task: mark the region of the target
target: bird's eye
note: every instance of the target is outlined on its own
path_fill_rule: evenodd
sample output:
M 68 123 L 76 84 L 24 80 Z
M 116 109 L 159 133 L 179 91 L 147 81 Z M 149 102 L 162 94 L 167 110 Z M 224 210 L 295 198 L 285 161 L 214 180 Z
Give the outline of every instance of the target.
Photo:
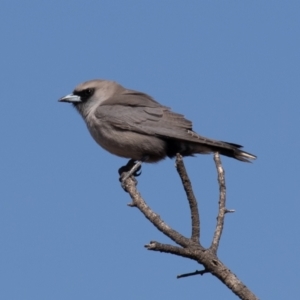
M 88 100 L 94 93 L 94 89 L 92 88 L 88 88 L 80 91 L 77 91 L 76 94 L 80 96 L 82 102 L 84 102 Z
M 89 89 L 84 90 L 84 94 L 85 96 L 89 96 L 93 93 L 92 89 L 89 88 Z

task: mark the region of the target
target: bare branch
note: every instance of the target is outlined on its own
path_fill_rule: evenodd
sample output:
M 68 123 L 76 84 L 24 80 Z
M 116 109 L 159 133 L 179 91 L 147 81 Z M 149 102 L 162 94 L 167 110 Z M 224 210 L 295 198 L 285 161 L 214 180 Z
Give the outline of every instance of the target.
M 220 261 L 216 254 L 219 244 L 224 224 L 224 214 L 235 211 L 226 209 L 225 204 L 226 198 L 225 173 L 222 167 L 220 158 L 218 153 L 215 153 L 214 158 L 218 174 L 218 178 L 220 194 L 219 199 L 219 210 L 217 219 L 217 223 L 212 243 L 210 248 L 206 249 L 199 243 L 200 224 L 197 203 L 192 190 L 191 184 L 183 164 L 181 155 L 177 155 L 176 163 L 176 167 L 184 186 L 190 207 L 192 223 L 192 235 L 190 239 L 185 237 L 167 225 L 146 203 L 136 188 L 137 181 L 131 176 L 122 182 L 122 187 L 131 195 L 132 202 L 129 206 L 137 207 L 144 215 L 156 228 L 167 236 L 176 243 L 182 247 L 152 241 L 144 246 L 149 250 L 172 254 L 191 259 L 202 265 L 205 270 L 178 275 L 177 278 L 186 277 L 196 275 L 202 275 L 206 273 L 210 273 L 221 281 L 241 299 L 248 300 L 255 300 L 259 299 L 237 278 L 237 276 Z
M 220 191 L 219 200 L 219 209 L 217 219 L 217 223 L 212 243 L 210 247 L 210 249 L 214 252 L 212 253 L 217 253 L 218 248 L 223 229 L 224 225 L 224 219 L 226 212 L 228 212 L 225 207 L 226 199 L 226 195 L 225 176 L 225 172 L 222 166 L 221 161 L 219 154 L 220 153 L 215 153 L 214 155 L 214 159 L 218 175 L 219 191 Z
M 187 196 L 191 213 L 192 227 L 192 231 L 191 238 L 194 242 L 199 243 L 200 233 L 200 220 L 198 206 L 197 201 L 193 192 L 191 183 L 185 168 L 182 157 L 180 154 L 176 154 L 176 168 L 178 173 L 180 177 L 185 191 Z
M 152 211 L 150 207 L 146 203 L 139 193 L 136 188 L 136 180 L 134 181 L 131 176 L 124 181 L 122 185 L 125 190 L 129 193 L 133 202 L 129 206 L 134 206 L 138 208 L 151 223 L 160 231 L 166 235 L 172 240 L 179 245 L 183 247 L 187 247 L 191 242 L 190 240 L 171 228 L 161 219 L 159 215 Z

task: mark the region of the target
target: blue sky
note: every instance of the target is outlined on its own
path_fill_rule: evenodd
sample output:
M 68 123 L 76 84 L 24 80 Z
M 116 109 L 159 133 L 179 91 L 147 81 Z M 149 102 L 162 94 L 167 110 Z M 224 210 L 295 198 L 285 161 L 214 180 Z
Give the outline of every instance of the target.
M 78 83 L 95 78 L 112 79 L 129 88 L 146 92 L 162 103 L 192 120 L 194 130 L 205 136 L 244 145 L 246 150 L 259 156 L 253 164 L 246 164 L 227 158 L 222 159 L 226 171 L 227 193 L 227 207 L 236 209 L 236 213 L 227 216 L 218 254 L 221 260 L 261 299 L 296 299 L 300 293 L 299 180 L 299 112 L 300 76 L 299 1 L 28 1 L 1 1 L 0 19 L 1 45 L 1 139 L 0 264 L 0 299 L 164 299 L 237 299 L 234 295 L 212 275 L 177 280 L 176 275 L 202 268 L 194 262 L 174 256 L 147 251 L 143 246 L 151 240 L 170 242 L 134 208 L 126 207 L 130 197 L 119 186 L 117 171 L 126 161 L 104 151 L 93 141 L 79 115 L 70 105 L 58 103 L 57 99 L 71 92 Z M 188 236 L 190 232 L 190 218 L 187 202 L 172 160 L 168 159 L 158 164 L 144 165 L 138 188 L 150 206 L 173 228 Z M 202 227 L 201 242 L 207 247 L 212 239 L 217 211 L 218 189 L 212 155 L 184 159 L 200 206 Z

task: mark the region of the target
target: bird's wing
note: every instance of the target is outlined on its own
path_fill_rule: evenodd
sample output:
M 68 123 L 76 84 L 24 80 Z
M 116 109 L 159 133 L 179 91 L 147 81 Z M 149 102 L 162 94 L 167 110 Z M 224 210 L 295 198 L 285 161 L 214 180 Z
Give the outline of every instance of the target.
M 193 132 L 192 127 L 192 122 L 184 118 L 184 116 L 173 112 L 167 107 L 161 105 L 149 96 L 145 94 L 138 92 L 126 90 L 126 93 L 119 94 L 108 99 L 97 108 L 94 115 L 99 119 L 108 121 L 111 125 L 120 130 L 131 131 L 143 134 L 167 138 L 172 138 L 196 142 L 200 142 L 199 139 L 208 140 Z
M 120 94 L 116 97 L 114 96 L 99 105 L 95 112 L 96 119 L 97 118 L 107 122 L 117 130 L 130 131 L 146 135 L 154 136 L 169 139 L 177 139 L 196 143 L 208 146 L 225 148 L 226 149 L 241 148 L 241 145 L 225 142 L 215 140 L 201 136 L 192 130 L 192 122 L 184 118 L 184 116 L 173 112 L 167 107 L 161 105 L 149 96 L 142 93 L 130 91 L 134 93 Z

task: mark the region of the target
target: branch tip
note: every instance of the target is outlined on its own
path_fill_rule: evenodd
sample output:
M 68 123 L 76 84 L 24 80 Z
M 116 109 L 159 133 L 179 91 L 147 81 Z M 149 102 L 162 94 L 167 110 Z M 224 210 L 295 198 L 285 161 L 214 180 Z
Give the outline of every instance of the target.
M 225 214 L 228 213 L 234 213 L 235 211 L 235 209 L 225 209 Z
M 177 279 L 184 278 L 184 277 L 188 277 L 197 275 L 201 275 L 201 276 L 205 274 L 206 273 L 211 273 L 206 269 L 202 270 L 196 270 L 195 272 L 180 274 L 181 275 L 177 275 Z
M 156 245 L 156 243 L 152 241 L 150 241 L 150 243 L 143 246 L 149 250 L 154 249 Z

